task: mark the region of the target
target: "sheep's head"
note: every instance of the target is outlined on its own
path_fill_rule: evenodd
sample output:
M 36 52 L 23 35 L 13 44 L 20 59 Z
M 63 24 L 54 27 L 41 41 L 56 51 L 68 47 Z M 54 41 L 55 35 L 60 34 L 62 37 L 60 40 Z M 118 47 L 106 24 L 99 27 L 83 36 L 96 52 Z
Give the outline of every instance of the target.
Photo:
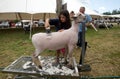
M 85 15 L 83 14 L 79 14 L 81 13 L 77 14 L 72 17 L 73 18 L 73 22 L 74 21 L 77 23 L 83 22 L 85 19 Z

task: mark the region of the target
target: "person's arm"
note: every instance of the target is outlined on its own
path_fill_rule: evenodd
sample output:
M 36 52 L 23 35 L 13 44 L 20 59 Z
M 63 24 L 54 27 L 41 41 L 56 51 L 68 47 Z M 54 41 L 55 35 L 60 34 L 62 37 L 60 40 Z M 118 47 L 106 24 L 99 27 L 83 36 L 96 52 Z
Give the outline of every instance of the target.
M 50 28 L 49 19 L 48 17 L 45 21 L 45 28 L 47 29 L 49 26 Z
M 55 25 L 56 27 L 59 23 L 59 19 L 48 19 L 50 18 L 46 19 L 45 24 L 45 28 L 51 27 L 49 26 L 51 25 Z
M 91 25 L 94 29 L 96 31 L 98 31 L 94 25 L 92 23 L 92 17 L 89 15 L 87 15 L 88 22 L 86 23 L 86 27 L 87 26 Z
M 50 32 L 50 27 L 49 18 L 45 20 L 45 25 L 46 33 L 50 33 L 51 31 Z
M 64 31 L 64 29 L 63 29 L 59 30 L 57 31 L 60 32 Z
M 92 17 L 90 15 L 86 15 L 87 20 L 85 25 L 88 26 L 89 26 L 92 21 Z
M 49 18 L 45 20 L 45 28 L 47 33 L 50 33 L 50 25 L 56 25 L 54 26 L 58 25 L 59 21 L 58 19 L 49 19 Z

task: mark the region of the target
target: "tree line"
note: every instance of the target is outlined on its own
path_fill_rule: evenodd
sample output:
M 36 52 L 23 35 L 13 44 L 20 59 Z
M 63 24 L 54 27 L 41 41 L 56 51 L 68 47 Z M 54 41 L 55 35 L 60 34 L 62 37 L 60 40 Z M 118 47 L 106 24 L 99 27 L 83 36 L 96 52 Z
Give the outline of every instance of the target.
M 120 7 L 119 9 L 115 9 L 111 12 L 105 12 L 102 14 L 106 15 L 109 15 L 120 14 Z

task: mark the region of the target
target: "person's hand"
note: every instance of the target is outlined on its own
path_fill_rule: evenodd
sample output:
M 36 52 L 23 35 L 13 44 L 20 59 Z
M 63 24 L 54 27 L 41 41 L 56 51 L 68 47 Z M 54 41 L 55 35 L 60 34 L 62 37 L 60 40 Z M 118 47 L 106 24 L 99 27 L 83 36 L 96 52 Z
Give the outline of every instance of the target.
M 50 29 L 46 29 L 46 33 L 49 34 L 51 33 L 51 30 Z
M 49 34 L 51 33 L 50 28 L 49 19 L 46 19 L 45 24 L 46 33 Z
M 49 19 L 46 19 L 45 23 L 45 27 L 46 29 L 50 28 Z
M 88 22 L 84 24 L 86 25 L 84 26 L 89 26 L 90 24 L 90 22 Z
M 61 32 L 65 30 L 63 29 L 62 29 L 57 32 Z
M 80 12 L 78 12 L 77 15 L 81 15 L 84 16 L 86 15 Z

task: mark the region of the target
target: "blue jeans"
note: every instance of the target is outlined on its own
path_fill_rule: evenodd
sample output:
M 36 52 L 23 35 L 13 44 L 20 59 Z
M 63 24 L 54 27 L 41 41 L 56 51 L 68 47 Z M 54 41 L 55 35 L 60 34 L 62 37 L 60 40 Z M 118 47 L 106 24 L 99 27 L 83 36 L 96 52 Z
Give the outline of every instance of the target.
M 77 46 L 81 47 L 82 45 L 82 32 L 79 32 L 78 35 L 78 39 Z

